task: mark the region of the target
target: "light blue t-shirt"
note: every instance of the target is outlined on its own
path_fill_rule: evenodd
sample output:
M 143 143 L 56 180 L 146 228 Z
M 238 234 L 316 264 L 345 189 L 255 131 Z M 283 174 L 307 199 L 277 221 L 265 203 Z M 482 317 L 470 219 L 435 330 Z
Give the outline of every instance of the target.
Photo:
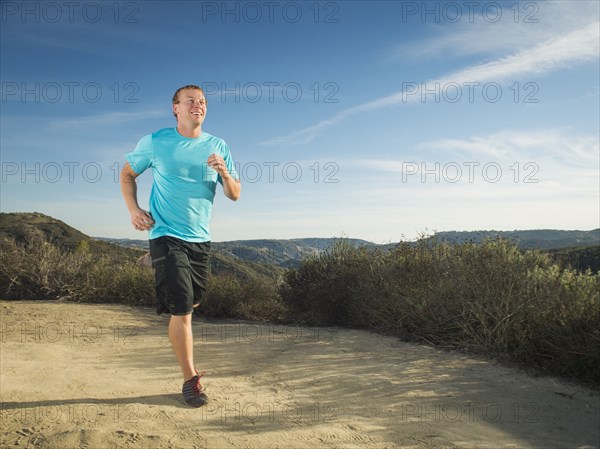
M 229 172 L 233 178 L 239 179 L 227 144 L 221 139 L 203 131 L 199 138 L 188 138 L 183 136 L 174 128 L 164 128 L 152 134 L 144 136 L 138 143 L 134 151 L 125 156 L 131 167 L 136 173 L 141 174 L 150 166 L 153 170 L 153 183 L 149 203 L 150 212 L 155 222 L 149 234 L 149 240 L 164 236 L 172 236 L 190 242 L 205 242 L 211 240 L 209 227 L 217 182 L 222 183 L 221 176 L 206 163 L 211 154 L 215 153 L 223 157 Z

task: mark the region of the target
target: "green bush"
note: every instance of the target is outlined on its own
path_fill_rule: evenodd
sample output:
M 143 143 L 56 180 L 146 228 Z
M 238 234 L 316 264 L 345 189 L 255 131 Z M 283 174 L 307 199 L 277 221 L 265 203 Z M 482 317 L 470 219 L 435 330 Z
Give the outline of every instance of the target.
M 54 299 L 59 298 L 75 301 L 103 303 L 116 302 L 132 305 L 154 305 L 154 283 L 151 270 L 137 265 L 133 262 L 118 262 L 107 254 L 95 254 L 91 252 L 86 241 L 82 241 L 74 251 L 63 250 L 42 239 L 21 244 L 5 238 L 0 244 L 2 256 L 2 265 L 0 269 L 0 294 L 3 299 Z
M 94 254 L 86 241 L 81 241 L 74 251 L 61 249 L 41 238 L 24 244 L 19 244 L 8 238 L 0 242 L 2 261 L 0 269 L 0 297 L 4 299 L 58 299 L 97 303 L 118 303 L 137 306 L 156 306 L 154 275 L 151 269 L 136 264 L 134 260 L 122 260 L 121 256 L 113 257 L 109 254 Z M 239 279 L 229 275 L 210 275 L 207 287 L 207 298 L 198 311 L 199 316 L 228 317 L 255 320 L 278 320 L 284 315 L 284 307 L 279 298 L 276 287 L 276 281 L 266 277 L 262 278 Z
M 284 313 L 284 307 L 277 293 L 274 280 L 258 278 L 247 280 L 242 280 L 230 275 L 209 276 L 206 299 L 200 306 L 198 312 L 201 316 L 216 317 L 228 317 L 262 321 L 273 321 L 280 320 Z
M 551 372 L 600 383 L 600 317 L 599 276 L 560 268 L 549 255 L 534 251 L 521 251 L 514 243 L 499 239 L 487 240 L 479 244 L 471 243 L 457 244 L 439 243 L 432 239 L 420 241 L 416 244 L 402 243 L 388 253 L 353 247 L 345 242 L 338 243 L 320 255 L 306 260 L 298 268 L 288 270 L 279 291 L 283 302 L 289 307 L 290 316 L 310 324 L 361 327 L 394 334 L 406 339 L 470 348 L 494 354 L 507 354 L 516 360 L 537 366 Z
M 280 292 L 286 304 L 292 308 L 293 314 L 288 317 L 296 321 L 319 325 L 355 325 L 353 316 L 356 312 L 357 293 L 367 285 L 372 285 L 370 277 L 373 273 L 364 270 L 371 262 L 374 255 L 364 248 L 354 248 L 344 240 L 335 243 L 319 256 L 313 256 L 303 261 L 300 268 L 287 270 L 284 275 L 284 281 L 280 288 Z

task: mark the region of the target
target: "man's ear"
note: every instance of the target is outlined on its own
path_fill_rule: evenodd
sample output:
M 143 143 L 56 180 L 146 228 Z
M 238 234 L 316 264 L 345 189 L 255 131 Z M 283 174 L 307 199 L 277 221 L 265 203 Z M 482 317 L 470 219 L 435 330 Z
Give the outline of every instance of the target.
M 177 116 L 177 108 L 178 104 L 172 104 L 172 110 L 174 115 Z

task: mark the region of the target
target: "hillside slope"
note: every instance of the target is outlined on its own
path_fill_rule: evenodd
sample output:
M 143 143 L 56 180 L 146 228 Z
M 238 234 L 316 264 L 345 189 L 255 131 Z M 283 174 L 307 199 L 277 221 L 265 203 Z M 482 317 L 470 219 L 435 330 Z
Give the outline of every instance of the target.
M 241 240 L 212 243 L 212 268 L 215 273 L 225 272 L 239 275 L 243 278 L 256 275 L 276 277 L 286 268 L 299 266 L 301 260 L 309 256 L 319 254 L 341 238 L 299 238 L 297 239 L 267 239 Z M 560 262 L 584 271 L 588 268 L 597 273 L 600 267 L 600 229 L 588 231 L 543 230 L 487 231 L 453 231 L 439 232 L 432 236 L 425 238 L 452 243 L 474 242 L 478 243 L 487 238 L 503 238 L 516 242 L 521 249 L 537 249 L 548 252 Z M 123 239 L 96 237 L 92 238 L 61 221 L 43 214 L 35 213 L 0 213 L 0 238 L 8 237 L 20 242 L 44 239 L 68 250 L 73 250 L 82 241 L 87 241 L 91 250 L 97 253 L 104 253 L 120 259 L 137 258 L 148 249 L 148 240 Z M 343 239 L 348 243 L 356 247 L 361 246 L 385 250 L 395 247 L 395 242 L 382 245 L 359 239 Z
M 499 237 L 513 241 L 522 249 L 554 249 L 570 247 L 576 247 L 600 245 L 600 229 L 588 231 L 570 230 L 561 230 L 539 229 L 541 230 L 489 231 L 476 231 L 462 232 L 458 231 L 438 232 L 435 236 L 438 240 L 447 241 L 453 243 L 462 243 L 471 241 L 477 243 L 482 241 L 487 238 L 495 238 Z
M 0 213 L 0 240 L 8 238 L 20 243 L 47 241 L 66 251 L 71 251 L 77 248 L 82 242 L 86 242 L 92 253 L 108 255 L 117 262 L 134 261 L 147 251 L 147 241 L 145 246 L 133 244 L 126 246 L 100 239 L 90 237 L 60 220 L 37 212 L 31 213 Z M 213 251 L 211 259 L 211 271 L 216 274 L 231 274 L 242 279 L 246 279 L 254 277 L 276 277 L 283 269 L 262 263 L 242 260 L 224 252 Z

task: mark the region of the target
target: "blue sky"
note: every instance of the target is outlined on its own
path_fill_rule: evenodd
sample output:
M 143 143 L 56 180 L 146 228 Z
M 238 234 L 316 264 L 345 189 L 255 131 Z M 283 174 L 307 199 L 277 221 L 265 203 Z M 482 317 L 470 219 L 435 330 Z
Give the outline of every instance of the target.
M 227 140 L 242 177 L 242 198 L 235 204 L 217 193 L 211 229 L 214 241 L 250 239 L 348 236 L 383 243 L 416 238 L 420 233 L 446 230 L 593 229 L 600 226 L 599 107 L 599 5 L 597 1 L 531 2 L 314 2 L 274 2 L 112 1 L 108 2 L 2 2 L 1 32 L 1 211 L 37 211 L 56 217 L 92 236 L 146 238 L 146 234 L 132 229 L 116 178 L 127 154 L 144 134 L 175 125 L 170 103 L 174 91 L 182 85 L 197 84 L 206 88 L 209 105 L 203 130 Z M 149 171 L 139 179 L 140 205 L 146 209 L 152 178 Z

